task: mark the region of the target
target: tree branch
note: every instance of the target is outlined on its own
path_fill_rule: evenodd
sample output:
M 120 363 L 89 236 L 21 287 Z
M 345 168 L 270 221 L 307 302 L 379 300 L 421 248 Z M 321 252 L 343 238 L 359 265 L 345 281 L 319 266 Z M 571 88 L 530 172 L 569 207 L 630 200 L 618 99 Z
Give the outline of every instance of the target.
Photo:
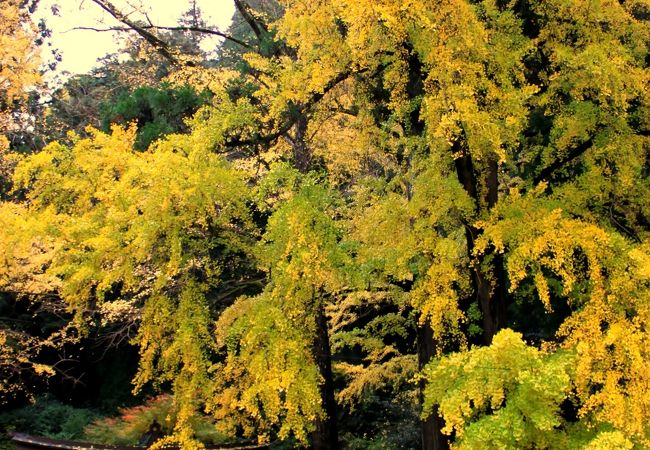
M 117 20 L 136 32 L 155 48 L 161 55 L 177 66 L 188 65 L 194 65 L 190 62 L 182 63 L 173 52 L 169 44 L 164 41 L 154 34 L 148 31 L 146 26 L 140 25 L 132 21 L 109 1 L 107 0 L 91 0 Z
M 263 22 L 258 22 L 250 11 L 250 7 L 245 3 L 240 0 L 234 0 L 235 5 L 237 9 L 244 19 L 247 22 L 258 39 L 261 42 L 266 34 L 268 33 L 268 29 Z
M 147 30 L 151 29 L 154 30 L 177 31 L 187 31 L 218 36 L 241 46 L 252 51 L 257 51 L 254 47 L 241 40 L 231 36 L 218 30 L 206 28 L 190 26 L 159 26 L 151 24 L 153 25 L 149 25 L 141 26 L 142 29 Z M 75 27 L 70 30 L 87 30 L 99 32 L 122 31 L 137 31 L 130 27 L 115 27 L 101 28 L 87 27 L 81 26 L 83 27 Z
M 583 154 L 593 146 L 593 138 L 590 138 L 575 147 L 562 157 L 558 159 L 543 169 L 541 171 L 538 175 L 534 177 L 533 182 L 536 185 L 543 181 L 548 180 L 552 174 L 566 164 L 581 156 Z
M 251 138 L 244 139 L 236 138 L 230 140 L 225 143 L 225 146 L 230 148 L 234 147 L 258 144 L 267 144 L 273 142 L 286 133 L 292 128 L 302 115 L 310 109 L 330 91 L 340 83 L 349 77 L 353 73 L 350 69 L 340 73 L 328 82 L 321 92 L 314 92 L 310 99 L 290 112 L 288 118 L 284 124 L 276 131 L 266 135 L 262 135 L 258 133 L 254 134 Z M 366 69 L 356 72 L 361 74 Z
M 224 292 L 219 293 L 219 294 L 215 299 L 217 303 L 219 303 L 227 299 L 236 293 L 251 286 L 258 286 L 262 288 L 265 286 L 266 277 L 261 278 L 255 279 L 250 280 L 240 281 L 234 284 L 234 286 L 228 289 Z

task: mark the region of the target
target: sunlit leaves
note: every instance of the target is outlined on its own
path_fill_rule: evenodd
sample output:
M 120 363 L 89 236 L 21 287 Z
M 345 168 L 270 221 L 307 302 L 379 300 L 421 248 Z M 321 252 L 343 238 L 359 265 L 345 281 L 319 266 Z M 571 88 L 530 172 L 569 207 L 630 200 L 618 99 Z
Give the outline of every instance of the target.
M 35 43 L 36 33 L 35 26 L 22 8 L 22 2 L 15 0 L 4 1 L 0 14 L 0 152 L 9 148 L 4 134 L 10 131 L 15 131 L 17 117 L 13 117 L 15 110 L 15 104 L 27 98 L 28 90 L 40 81 L 39 65 L 40 61 L 38 48 Z
M 38 281 L 38 270 L 56 281 L 59 292 L 80 318 L 88 308 L 118 299 L 142 310 L 142 324 L 135 342 L 139 344 L 141 353 L 140 369 L 134 381 L 137 390 L 150 381 L 159 386 L 167 381 L 173 382 L 178 415 L 177 431 L 187 443 L 191 436 L 190 418 L 205 397 L 210 378 L 208 371 L 213 350 L 212 319 L 206 291 L 219 286 L 223 263 L 235 264 L 236 255 L 248 252 L 255 232 L 246 206 L 248 191 L 242 174 L 234 170 L 220 157 L 210 152 L 193 136 L 173 135 L 142 154 L 133 149 L 135 130 L 115 127 L 110 135 L 91 130 L 91 139 L 76 139 L 71 147 L 56 143 L 22 162 L 16 172 L 16 186 L 26 191 L 29 205 L 10 227 L 15 232 L 23 230 L 17 238 L 6 244 L 11 262 L 6 282 L 19 283 L 20 253 L 32 252 L 28 263 L 35 266 L 30 283 Z M 36 227 L 18 226 L 32 219 L 44 225 Z M 131 313 L 131 321 L 141 317 Z
M 241 177 L 228 169 L 219 158 L 204 151 L 187 137 L 175 136 L 159 144 L 154 152 L 140 154 L 132 150 L 135 129 L 128 131 L 116 128 L 111 135 L 95 132 L 95 138 L 79 140 L 71 149 L 59 144 L 53 144 L 21 165 L 16 172 L 17 183 L 28 190 L 34 213 L 52 208 L 59 213 L 58 220 L 64 222 L 55 232 L 67 244 L 49 270 L 66 278 L 64 293 L 73 302 L 87 299 L 91 288 L 96 288 L 100 297 L 117 282 L 124 283 L 124 290 L 139 289 L 143 280 L 136 272 L 146 270 L 158 289 L 194 265 L 212 277 L 219 274 L 210 256 L 211 251 L 227 251 L 247 245 L 237 235 L 251 226 L 244 206 L 246 189 Z M 206 178 L 214 182 L 203 183 Z
M 559 335 L 565 339 L 564 347 L 576 349 L 576 371 L 575 385 L 581 404 L 581 416 L 589 423 L 607 423 L 624 432 L 627 439 L 647 440 L 647 430 L 644 424 L 650 410 L 646 394 L 649 366 L 647 326 L 650 322 L 648 311 L 649 284 L 646 267 L 648 259 L 647 246 L 632 246 L 616 234 L 608 233 L 598 226 L 566 217 L 560 209 L 544 212 L 543 200 L 529 201 L 518 199 L 499 212 L 500 220 L 484 227 L 485 232 L 476 248 L 479 253 L 490 244 L 506 255 L 506 265 L 511 281 L 510 290 L 516 290 L 525 279 L 532 279 L 539 298 L 547 310 L 551 310 L 553 301 L 559 297 L 567 298 L 575 311 L 560 328 Z M 559 290 L 556 282 L 551 289 L 552 280 L 560 280 Z
M 429 364 L 423 372 L 428 381 L 425 391 L 424 411 L 429 413 L 434 404 L 438 406 L 441 415 L 445 421 L 444 433 L 456 433 L 456 449 L 488 448 L 528 448 L 534 445 L 541 448 L 562 448 L 558 443 L 562 423 L 560 405 L 571 390 L 571 380 L 574 355 L 566 353 L 549 354 L 528 346 L 522 340 L 520 335 L 510 330 L 503 330 L 495 336 L 491 346 L 450 355 Z
M 353 409 L 370 391 L 413 390 L 413 333 L 430 326 L 440 358 L 425 369 L 426 393 L 425 412 L 440 411 L 457 448 L 628 448 L 648 445 L 649 387 L 648 173 L 647 26 L 643 2 L 549 0 L 544 2 L 299 0 L 285 3 L 284 16 L 269 27 L 274 51 L 244 55 L 247 72 L 238 80 L 233 71 L 188 71 L 175 74 L 212 90 L 215 97 L 188 122 L 192 133 L 168 136 L 144 153 L 133 153 L 134 127 L 74 139 L 73 146 L 54 144 L 19 165 L 15 179 L 28 204 L 9 208 L 2 224 L 18 231 L 17 239 L 0 231 L 7 269 L 0 269 L 1 283 L 18 285 L 31 273 L 43 283 L 54 278 L 64 298 L 80 312 L 91 303 L 123 302 L 115 310 L 141 307 L 141 366 L 136 385 L 156 381 L 173 385 L 181 408 L 179 434 L 189 441 L 189 416 L 204 400 L 229 431 L 240 429 L 263 440 L 294 437 L 305 443 L 315 421 L 323 418 L 319 388 L 321 380 L 312 346 L 319 316 L 328 308 L 334 352 L 352 350 L 360 361 L 337 364 L 344 383 L 338 398 Z M 232 256 L 244 254 L 266 274 L 261 294 L 243 297 L 224 311 L 211 308 L 211 295 Z M 519 334 L 506 329 L 509 314 L 526 315 L 521 299 L 557 321 L 552 330 L 537 322 L 529 346 Z M 502 301 L 503 311 L 497 321 L 489 317 Z M 257 235 L 248 210 L 264 229 Z M 50 224 L 38 229 L 30 216 Z M 533 313 L 530 322 L 546 320 Z
M 276 435 L 282 439 L 292 436 L 305 443 L 308 435 L 313 429 L 313 421 L 323 414 L 318 386 L 322 381 L 312 358 L 310 327 L 301 320 L 293 319 L 284 304 L 265 293 L 257 297 L 240 299 L 224 314 L 217 324 L 217 328 L 220 332 L 217 343 L 227 349 L 227 360 L 214 368 L 220 375 L 215 387 L 215 393 L 208 406 L 225 427 L 243 426 L 246 434 L 264 441 Z

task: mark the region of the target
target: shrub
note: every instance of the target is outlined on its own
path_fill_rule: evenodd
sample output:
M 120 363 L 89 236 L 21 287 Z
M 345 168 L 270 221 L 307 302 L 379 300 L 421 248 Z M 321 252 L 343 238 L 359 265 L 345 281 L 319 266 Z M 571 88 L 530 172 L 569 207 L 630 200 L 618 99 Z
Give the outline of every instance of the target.
M 0 413 L 0 428 L 58 439 L 68 439 L 73 440 L 82 438 L 84 428 L 92 421 L 98 419 L 98 415 L 94 410 L 83 408 L 78 408 L 62 403 L 51 396 L 37 397 L 33 404 L 7 412 Z
M 151 423 L 155 420 L 161 424 L 165 434 L 170 434 L 173 430 L 176 419 L 172 398 L 168 395 L 161 395 L 150 400 L 144 405 L 120 409 L 120 415 L 116 417 L 103 418 L 94 422 L 86 427 L 84 439 L 92 442 L 121 445 L 132 445 L 138 442 L 143 433 L 147 431 Z M 205 416 L 193 419 L 192 425 L 197 439 L 204 443 L 215 444 L 224 443 L 232 439 L 217 431 L 214 423 L 211 418 Z

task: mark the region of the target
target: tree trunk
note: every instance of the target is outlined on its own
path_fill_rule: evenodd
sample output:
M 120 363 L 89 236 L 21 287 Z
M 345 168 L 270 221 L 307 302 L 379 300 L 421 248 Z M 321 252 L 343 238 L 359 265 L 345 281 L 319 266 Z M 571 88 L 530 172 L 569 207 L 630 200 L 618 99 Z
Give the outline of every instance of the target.
M 319 388 L 320 390 L 321 403 L 325 416 L 315 421 L 315 429 L 312 435 L 312 449 L 317 450 L 335 450 L 339 449 L 337 423 L 337 409 L 334 396 L 334 389 L 331 366 L 331 353 L 327 318 L 325 314 L 322 300 L 317 299 L 317 294 L 313 291 L 313 298 L 315 306 L 315 321 L 316 329 L 312 349 L 313 356 L 323 381 Z M 306 116 L 303 115 L 295 121 L 293 138 L 287 138 L 291 142 L 293 165 L 302 173 L 306 173 L 310 170 L 312 161 L 312 153 L 306 140 L 308 121 Z
M 322 405 L 325 415 L 322 419 L 317 419 L 315 424 L 316 428 L 312 435 L 312 445 L 314 450 L 335 450 L 339 448 L 336 418 L 336 406 L 334 396 L 334 389 L 332 377 L 331 362 L 331 355 L 328 331 L 328 326 L 327 319 L 324 312 L 324 308 L 321 303 L 316 309 L 316 332 L 313 345 L 313 354 L 320 373 L 323 378 L 323 382 L 320 387 L 320 392 Z
M 315 319 L 316 329 L 312 349 L 312 353 L 320 374 L 323 380 L 319 388 L 320 390 L 321 403 L 325 416 L 316 420 L 315 429 L 312 435 L 312 449 L 317 450 L 334 450 L 339 449 L 337 424 L 336 423 L 337 409 L 334 396 L 334 389 L 331 366 L 331 353 L 327 319 L 322 301 L 317 299 L 315 291 L 312 296 L 315 303 Z M 293 165 L 302 173 L 306 173 L 310 170 L 312 161 L 312 154 L 306 140 L 308 124 L 308 119 L 304 115 L 296 121 L 294 130 L 296 135 L 290 140 L 293 153 Z
M 293 152 L 292 159 L 293 157 L 293 165 L 302 173 L 306 173 L 310 170 L 312 161 L 312 153 L 310 148 L 309 148 L 306 140 L 307 136 L 308 122 L 307 118 L 303 115 L 295 122 L 295 135 L 291 143 Z
M 432 414 L 422 420 L 421 433 L 421 438 L 422 450 L 444 450 L 449 449 L 449 441 L 447 436 L 443 435 L 441 431 L 444 425 L 444 422 L 437 412 L 437 406 L 434 406 Z M 417 334 L 417 342 L 418 364 L 420 370 L 435 356 L 435 343 L 432 329 L 428 323 L 426 323 L 418 327 Z M 420 405 L 423 405 L 424 389 L 427 381 L 422 379 L 419 382 L 419 397 Z
M 505 273 L 502 256 L 494 252 L 494 249 L 489 248 L 475 260 L 475 264 L 472 269 L 473 275 L 472 279 L 474 290 L 482 314 L 483 336 L 483 344 L 489 345 L 497 331 L 505 326 L 506 308 Z M 498 164 L 495 159 L 487 162 L 483 176 L 485 191 L 481 200 L 476 175 L 471 155 L 466 151 L 462 150 L 462 145 L 459 140 L 454 146 L 454 152 L 460 151 L 462 156 L 455 161 L 458 179 L 468 194 L 475 200 L 478 210 L 489 211 L 498 201 Z M 473 254 L 475 240 L 483 232 L 470 224 L 466 224 L 466 235 L 467 251 L 470 258 L 476 258 Z
M 500 254 L 494 253 L 493 249 L 488 249 L 485 253 L 476 259 L 476 267 L 473 268 L 473 285 L 482 315 L 483 339 L 483 345 L 490 345 L 494 336 L 499 330 L 505 326 L 506 315 L 505 296 L 505 274 L 503 266 L 503 259 Z M 468 252 L 471 258 L 474 247 L 474 237 L 467 238 L 467 244 Z M 478 231 L 473 227 L 467 227 L 466 235 L 475 232 L 474 236 L 478 236 Z M 485 262 L 489 257 L 491 259 L 490 263 Z

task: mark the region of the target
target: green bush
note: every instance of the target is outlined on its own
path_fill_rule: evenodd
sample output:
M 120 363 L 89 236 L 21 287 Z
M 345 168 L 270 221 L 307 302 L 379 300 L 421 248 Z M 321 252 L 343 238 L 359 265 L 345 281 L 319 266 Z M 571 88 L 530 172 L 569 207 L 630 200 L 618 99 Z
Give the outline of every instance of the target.
M 83 430 L 89 423 L 98 418 L 98 414 L 93 410 L 82 408 L 77 408 L 64 404 L 50 396 L 43 396 L 37 398 L 34 404 L 6 412 L 0 413 L 0 428 L 36 435 L 59 439 L 68 439 L 72 440 L 79 439 L 83 436 Z

